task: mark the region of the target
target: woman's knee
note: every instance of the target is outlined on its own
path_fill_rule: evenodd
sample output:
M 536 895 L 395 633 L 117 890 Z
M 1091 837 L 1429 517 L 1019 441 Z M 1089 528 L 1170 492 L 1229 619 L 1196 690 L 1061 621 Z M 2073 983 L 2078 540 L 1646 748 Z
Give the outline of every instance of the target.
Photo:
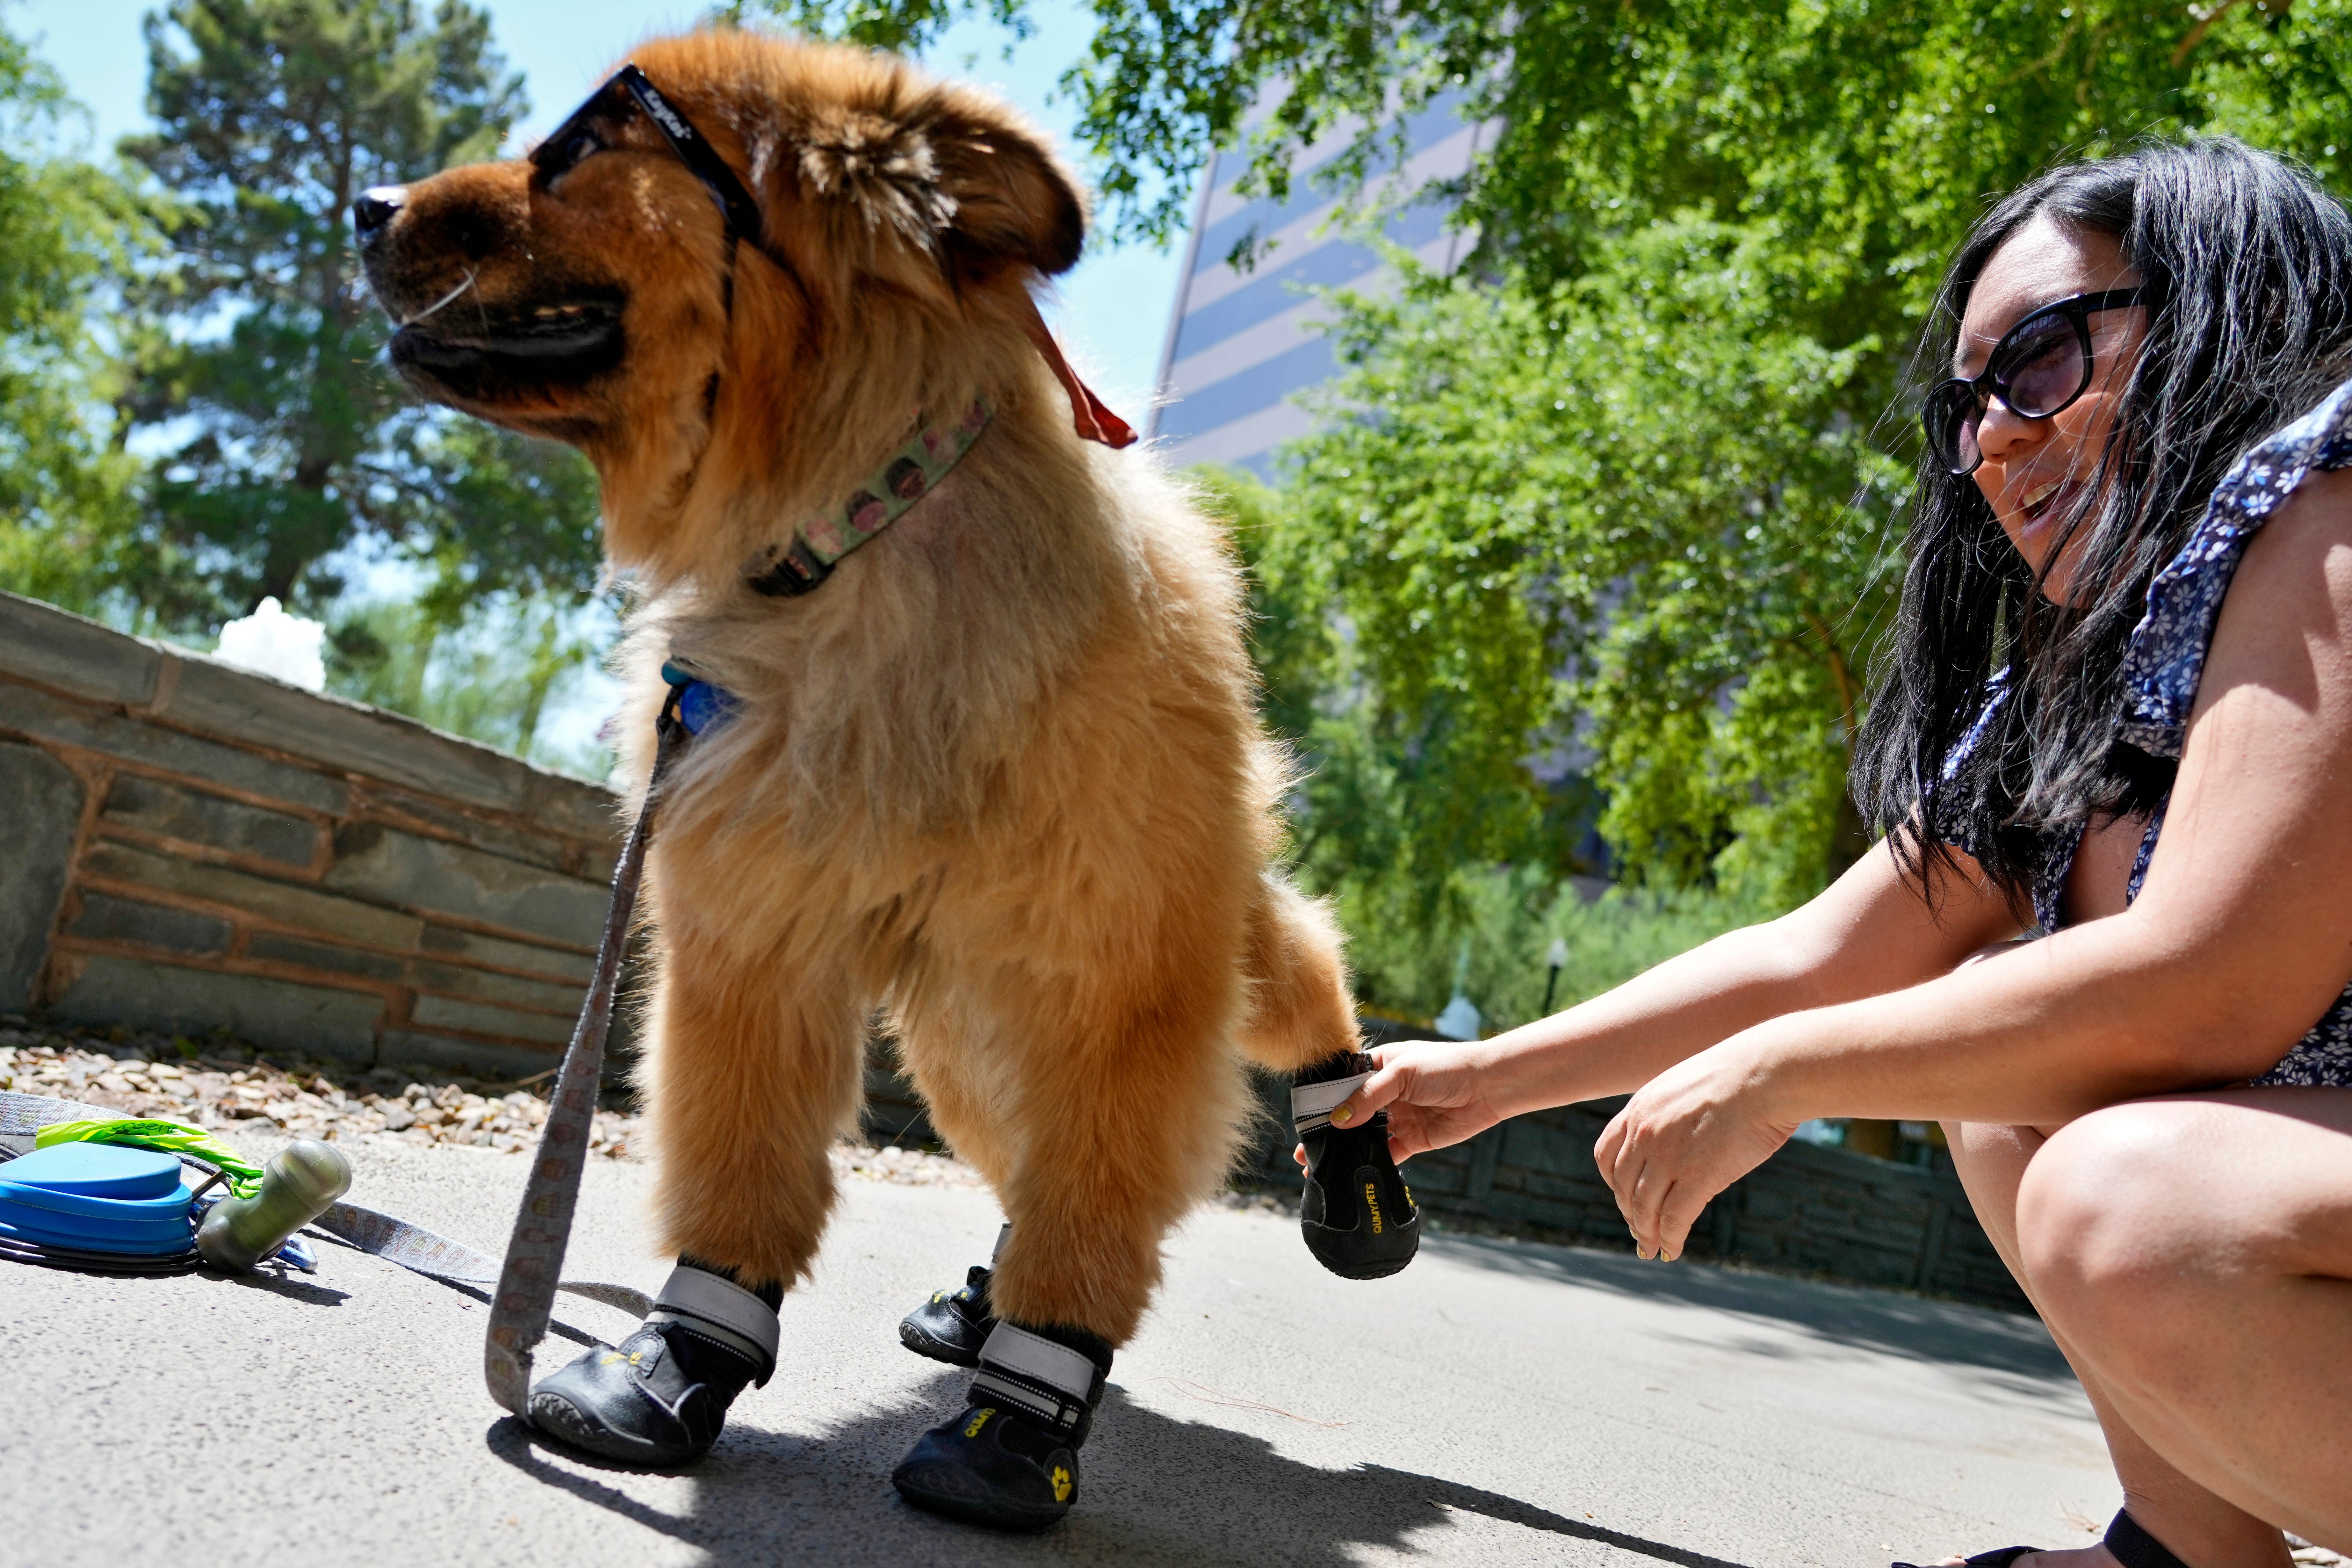
M 2122 1357 L 2159 1364 L 2199 1337 L 2204 1310 L 2226 1289 L 2230 1256 L 2224 1203 L 2210 1172 L 2191 1153 L 2202 1109 L 2192 1101 L 2133 1102 L 2097 1111 L 2060 1128 L 2034 1152 L 2017 1192 L 2017 1239 L 2031 1291 L 2061 1332 L 2105 1359 Z

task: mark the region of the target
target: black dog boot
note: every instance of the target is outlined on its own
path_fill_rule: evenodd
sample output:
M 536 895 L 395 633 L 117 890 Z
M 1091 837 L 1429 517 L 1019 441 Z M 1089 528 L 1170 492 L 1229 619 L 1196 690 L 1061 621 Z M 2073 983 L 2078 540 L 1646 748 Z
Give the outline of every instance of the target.
M 1416 1254 L 1419 1237 L 1418 1213 L 1389 1150 L 1389 1122 L 1385 1110 L 1348 1128 L 1333 1125 L 1329 1114 L 1376 1069 L 1374 1059 L 1360 1052 L 1343 1052 L 1298 1074 L 1291 1095 L 1294 1123 L 1308 1160 L 1306 1188 L 1300 1213 L 1302 1232 L 1309 1250 L 1329 1271 L 1348 1279 L 1370 1279 L 1394 1274 L 1408 1265 Z
M 782 1287 L 752 1291 L 734 1282 L 730 1272 L 682 1258 L 641 1327 L 616 1347 L 597 1346 L 536 1385 L 527 1405 L 528 1420 L 539 1430 L 601 1458 L 651 1468 L 675 1468 L 698 1458 L 713 1445 L 732 1401 L 749 1382 L 764 1385 L 776 1364 Z
M 904 1347 L 933 1360 L 965 1367 L 978 1367 L 982 1349 L 997 1322 L 990 1306 L 988 1291 L 992 1268 L 987 1265 L 970 1268 L 965 1287 L 953 1292 L 935 1291 L 929 1301 L 903 1318 L 898 1329 Z M 1000 1256 L 1010 1224 L 1002 1226 L 991 1265 Z
M 893 1474 L 892 1483 L 908 1504 L 946 1517 L 998 1530 L 1033 1532 L 1055 1523 L 1067 1513 L 1076 1496 L 1079 1471 L 1076 1455 L 1090 1427 L 1113 1359 L 1109 1343 L 1084 1331 L 1056 1327 L 1034 1330 L 1000 1319 L 982 1349 L 964 1413 L 924 1434 Z

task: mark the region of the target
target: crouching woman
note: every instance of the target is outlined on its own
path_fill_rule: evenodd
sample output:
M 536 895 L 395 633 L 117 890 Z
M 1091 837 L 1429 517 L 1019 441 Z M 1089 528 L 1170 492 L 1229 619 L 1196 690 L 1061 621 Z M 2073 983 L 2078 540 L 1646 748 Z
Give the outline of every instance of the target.
M 1334 1121 L 1387 1110 L 1399 1157 L 1454 1142 L 1524 1110 L 1631 1092 L 1596 1150 L 1643 1257 L 1677 1257 L 1702 1206 L 1813 1117 L 1940 1119 L 1978 1215 L 2080 1375 L 2103 1426 L 2126 1502 L 2105 1543 L 2075 1551 L 2001 1550 L 1969 1561 L 2048 1568 L 2286 1568 L 2282 1529 L 2352 1551 L 2352 220 L 2302 173 L 2231 141 L 2212 138 L 2061 168 L 2006 197 L 1961 247 L 1943 289 L 1900 623 L 1873 700 L 1855 789 L 1887 838 L 1815 900 L 1780 920 L 1728 934 L 1578 1007 L 1484 1043 L 1393 1047 Z

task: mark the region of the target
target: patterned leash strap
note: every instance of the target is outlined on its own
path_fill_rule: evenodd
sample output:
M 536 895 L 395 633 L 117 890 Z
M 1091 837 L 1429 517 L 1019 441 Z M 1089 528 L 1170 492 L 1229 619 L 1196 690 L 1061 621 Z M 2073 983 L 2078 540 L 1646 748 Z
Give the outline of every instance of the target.
M 688 683 L 674 680 L 656 726 L 656 753 L 646 797 L 621 853 L 591 985 L 561 1068 L 495 1291 L 485 1346 L 485 1378 L 493 1399 L 509 1412 L 521 1415 L 530 1394 L 532 1352 L 546 1333 L 575 1211 L 621 965 L 640 884 L 661 783 L 690 736 L 679 719 L 679 699 Z
M 312 1225 L 367 1255 L 379 1257 L 413 1272 L 440 1280 L 487 1288 L 497 1285 L 501 1274 L 499 1261 L 464 1243 L 450 1239 L 393 1215 L 340 1200 Z M 564 1279 L 556 1289 L 642 1317 L 652 1310 L 652 1299 L 641 1290 L 613 1283 Z
M 0 1149 L 12 1155 L 31 1152 L 39 1129 L 55 1123 L 95 1120 L 115 1120 L 122 1118 L 122 1112 L 62 1099 L 14 1092 L 0 1092 Z

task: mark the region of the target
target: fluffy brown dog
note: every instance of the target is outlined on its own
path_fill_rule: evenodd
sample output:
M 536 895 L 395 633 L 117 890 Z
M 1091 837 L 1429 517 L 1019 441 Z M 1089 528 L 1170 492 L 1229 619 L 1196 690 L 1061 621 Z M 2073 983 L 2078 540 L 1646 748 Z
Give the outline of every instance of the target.
M 577 445 L 600 473 L 607 552 L 640 589 L 627 639 L 626 774 L 644 784 L 670 659 L 733 698 L 665 786 L 649 873 L 658 961 L 641 1076 L 659 1155 L 658 1235 L 703 1275 L 768 1302 L 809 1269 L 835 1194 L 826 1148 L 856 1121 L 867 1021 L 881 1007 L 942 1134 L 990 1180 L 1013 1224 L 987 1289 L 996 1316 L 1107 1365 L 1151 1299 L 1164 1233 L 1226 1173 L 1249 1100 L 1243 1058 L 1290 1071 L 1352 1049 L 1357 1035 L 1334 929 L 1267 864 L 1284 767 L 1255 718 L 1237 569 L 1220 532 L 1142 453 L 1115 454 L 1074 434 L 1073 394 L 1038 347 L 1032 289 L 1076 261 L 1087 220 L 1079 187 L 1037 134 L 998 101 L 868 54 L 723 31 L 646 44 L 633 59 L 750 193 L 760 230 L 736 244 L 705 185 L 638 100 L 613 89 L 529 160 L 465 168 L 362 199 L 356 214 L 372 284 L 396 322 L 394 362 L 426 395 L 504 426 Z M 800 597 L 754 591 L 799 530 L 840 510 L 926 422 L 951 422 L 978 403 L 990 416 L 981 437 L 920 500 Z M 772 1367 L 773 1334 L 686 1300 L 666 1320 L 741 1352 L 742 1379 Z M 1075 1473 L 1040 1450 L 1036 1466 L 1065 1507 Z M 1052 1382 L 1051 1350 L 1007 1364 Z M 1084 1418 L 1060 1423 L 1073 1452 Z

